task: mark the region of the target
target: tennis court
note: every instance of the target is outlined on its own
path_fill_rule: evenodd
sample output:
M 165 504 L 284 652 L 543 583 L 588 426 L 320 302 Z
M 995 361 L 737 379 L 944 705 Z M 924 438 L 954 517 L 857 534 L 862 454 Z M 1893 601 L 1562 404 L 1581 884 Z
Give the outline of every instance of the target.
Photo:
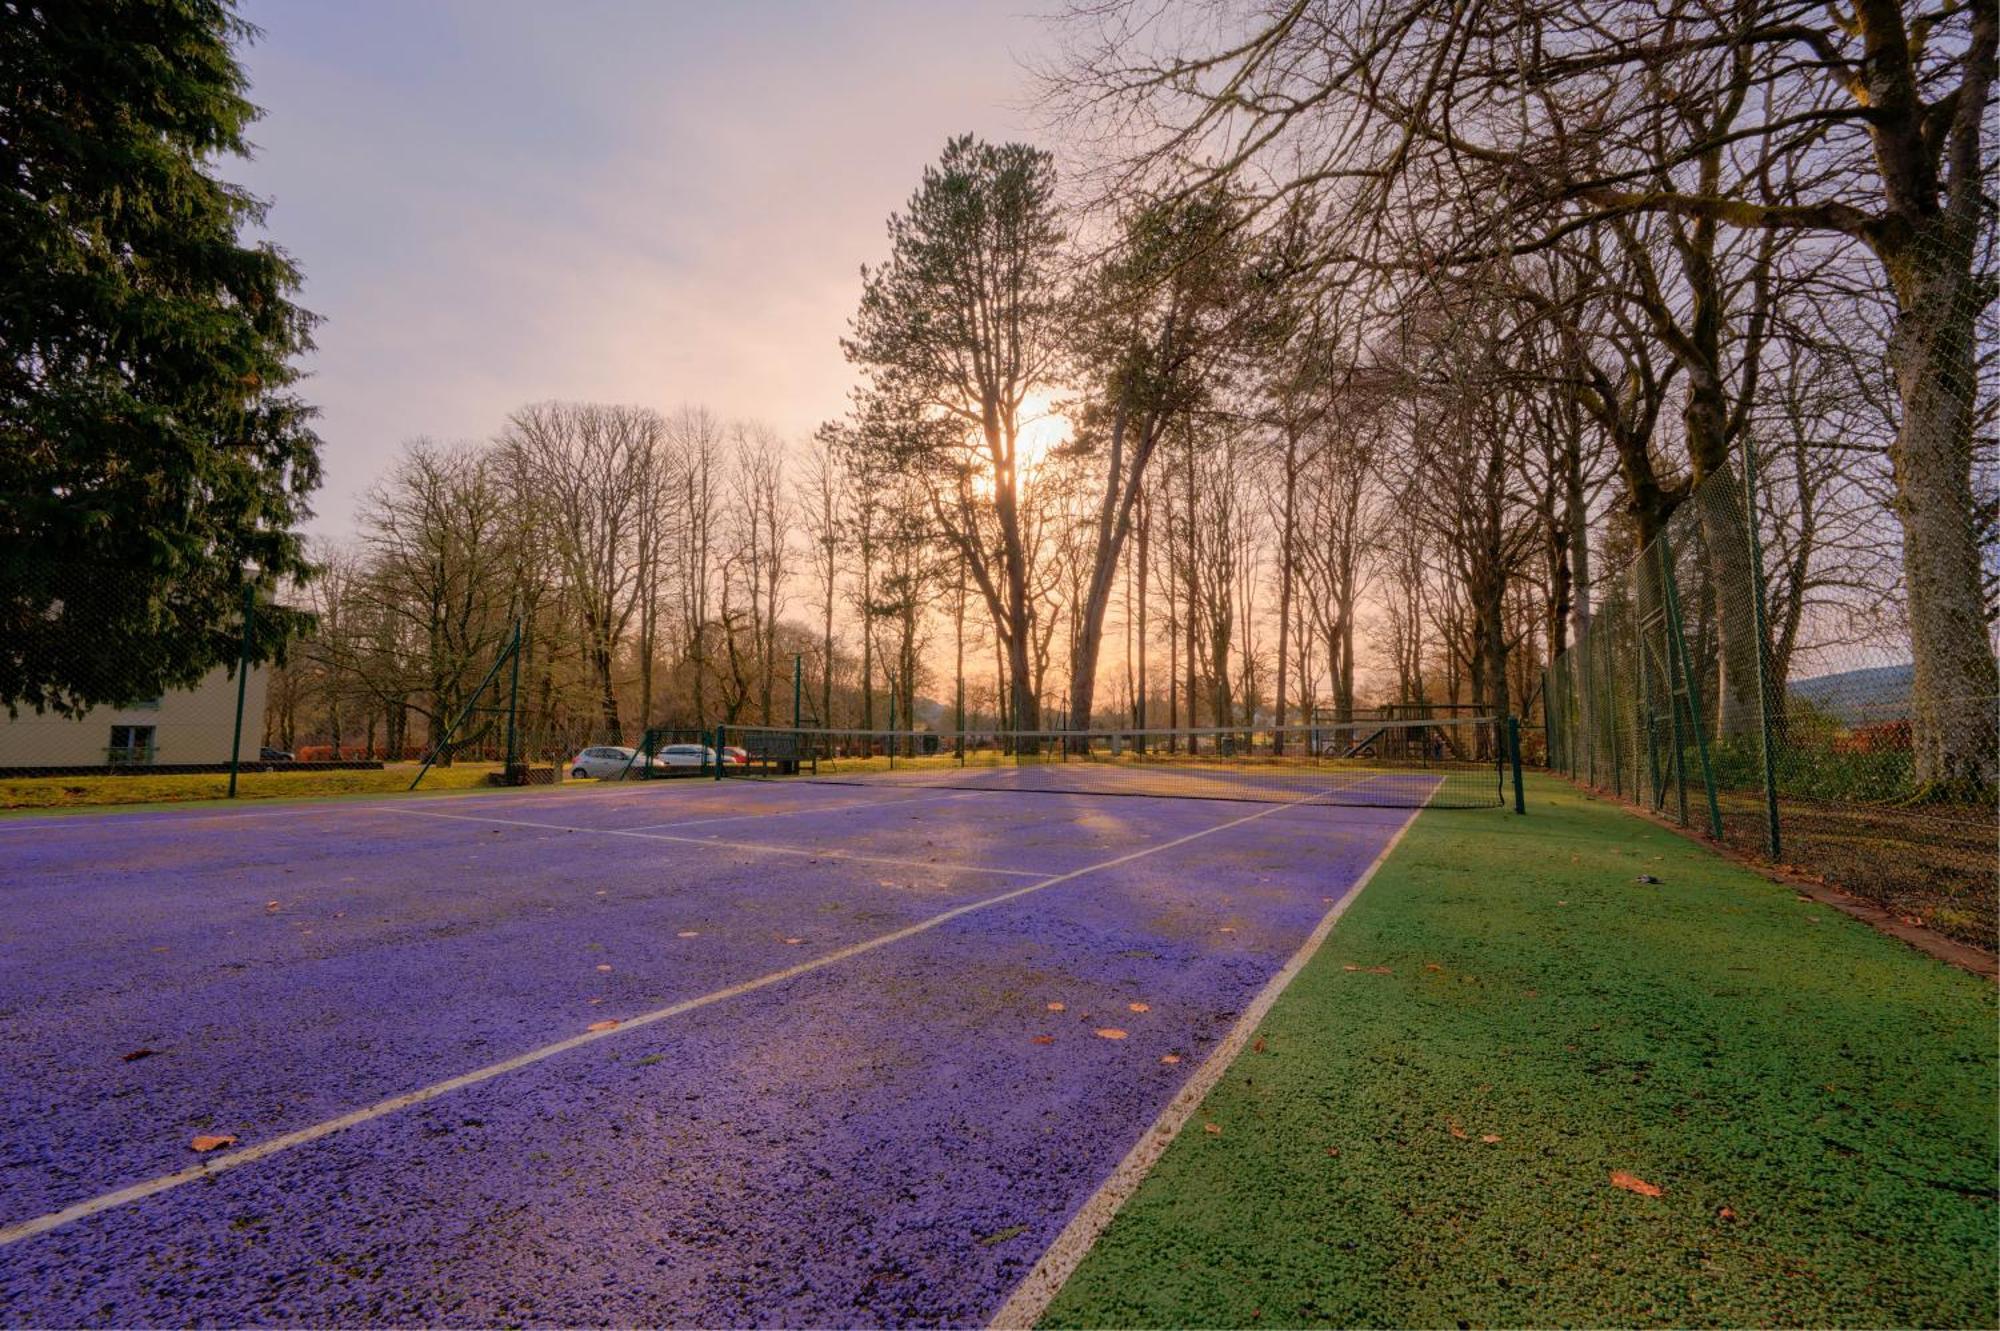
M 1336 913 L 1442 780 L 1400 772 L 1391 808 L 1303 799 L 1243 802 L 817 781 L 637 782 L 590 790 L 24 820 L 0 824 L 6 1118 L 0 1296 L 16 1321 L 40 1324 L 363 1322 L 781 1324 L 978 1322 L 990 1317 L 1175 1098 L 1225 1063 L 1249 1010 Z M 196 1155 L 196 1136 L 236 1140 Z

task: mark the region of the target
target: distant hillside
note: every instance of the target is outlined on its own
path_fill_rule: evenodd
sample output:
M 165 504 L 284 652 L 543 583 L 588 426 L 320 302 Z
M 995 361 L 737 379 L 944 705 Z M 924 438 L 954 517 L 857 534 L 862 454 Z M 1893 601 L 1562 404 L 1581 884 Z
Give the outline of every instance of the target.
M 1865 668 L 1791 681 L 1788 693 L 1846 725 L 1872 724 L 1904 718 L 1909 714 L 1914 665 L 1904 664 Z

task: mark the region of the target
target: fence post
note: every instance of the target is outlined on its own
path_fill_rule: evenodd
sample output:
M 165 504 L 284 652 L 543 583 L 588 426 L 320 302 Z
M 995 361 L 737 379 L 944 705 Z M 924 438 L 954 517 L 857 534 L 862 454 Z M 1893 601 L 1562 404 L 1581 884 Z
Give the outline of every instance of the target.
M 1761 770 L 1765 801 L 1768 855 L 1775 861 L 1781 858 L 1780 824 L 1772 749 L 1772 713 L 1771 682 L 1766 649 L 1764 581 L 1756 505 L 1755 455 L 1750 431 L 1745 430 L 1742 439 L 1746 531 L 1752 571 L 1752 609 L 1757 659 Z
M 509 784 L 527 784 L 526 771 L 516 773 L 518 758 L 518 732 L 517 727 L 521 637 L 522 633 L 521 621 L 516 620 L 512 637 L 507 732 L 504 771 Z
M 1524 815 L 1525 811 L 1520 744 L 1519 717 L 1510 714 L 1507 719 L 1507 742 L 1511 771 L 1515 813 Z
M 238 684 L 227 793 L 227 799 L 237 798 L 243 718 L 246 700 L 247 674 L 250 664 L 255 596 L 255 583 L 246 579 L 243 589 L 242 630 L 237 668 L 237 680 Z
M 726 725 L 718 724 L 713 733 L 714 779 L 719 782 L 724 779 L 724 756 L 726 733 Z
M 793 701 L 792 710 L 792 725 L 795 730 L 802 726 L 802 653 L 794 653 Z M 819 724 L 823 725 L 827 723 L 822 720 Z
M 1688 714 L 1693 731 L 1702 773 L 1712 836 L 1719 841 L 1724 838 L 1712 765 L 1703 724 L 1705 709 L 1698 679 L 1689 660 L 1678 600 L 1677 580 L 1674 576 L 1671 561 L 1663 555 L 1662 576 L 1668 619 L 1669 649 L 1673 653 L 1669 669 L 1678 667 L 1687 695 Z M 1686 823 L 1684 794 L 1682 804 L 1682 823 Z M 1661 537 L 1663 552 L 1665 538 Z

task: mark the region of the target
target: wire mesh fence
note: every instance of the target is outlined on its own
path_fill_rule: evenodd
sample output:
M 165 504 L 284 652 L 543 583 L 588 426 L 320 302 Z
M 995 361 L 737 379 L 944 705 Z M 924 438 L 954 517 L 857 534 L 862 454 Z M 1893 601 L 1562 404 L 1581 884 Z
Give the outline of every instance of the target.
M 1744 448 L 1738 463 L 1709 474 L 1621 571 L 1598 585 L 1586 622 L 1544 678 L 1548 763 L 1568 777 L 1772 860 L 1801 868 L 1965 939 L 1992 947 L 1997 833 L 1995 639 L 1982 597 L 2000 565 L 1991 530 L 1979 530 L 1975 512 L 1959 538 L 1977 550 L 1982 575 L 1956 590 L 1973 613 L 1917 615 L 1896 554 L 1896 522 L 1881 507 L 1857 544 L 1800 553 L 1796 489 L 1763 490 L 1755 449 Z M 1793 562 L 1772 558 L 1772 545 L 1785 546 Z
M 724 726 L 720 732 L 721 776 L 934 786 L 943 788 L 1401 807 L 1460 808 L 1498 807 L 1506 800 L 1513 776 L 1505 722 L 1490 716 L 1423 721 L 1393 720 L 1321 725 L 1164 729 L 897 731 Z

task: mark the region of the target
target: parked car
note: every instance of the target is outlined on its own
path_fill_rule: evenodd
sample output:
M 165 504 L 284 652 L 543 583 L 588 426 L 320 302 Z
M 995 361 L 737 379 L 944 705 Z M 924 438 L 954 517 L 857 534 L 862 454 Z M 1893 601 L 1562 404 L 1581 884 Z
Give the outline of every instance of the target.
M 259 751 L 259 760 L 266 762 L 295 762 L 295 755 L 290 751 L 269 747 L 262 747 Z
M 688 743 L 667 745 L 660 750 L 655 763 L 671 768 L 686 769 L 700 769 L 713 767 L 716 761 L 715 750 L 705 745 Z
M 721 749 L 723 765 L 743 765 L 748 762 L 749 756 L 746 749 L 731 745 L 726 745 Z
M 593 746 L 580 751 L 569 765 L 569 774 L 574 779 L 615 779 L 644 764 L 634 749 L 620 746 Z M 655 769 L 673 765 L 666 761 L 664 751 L 653 759 Z

